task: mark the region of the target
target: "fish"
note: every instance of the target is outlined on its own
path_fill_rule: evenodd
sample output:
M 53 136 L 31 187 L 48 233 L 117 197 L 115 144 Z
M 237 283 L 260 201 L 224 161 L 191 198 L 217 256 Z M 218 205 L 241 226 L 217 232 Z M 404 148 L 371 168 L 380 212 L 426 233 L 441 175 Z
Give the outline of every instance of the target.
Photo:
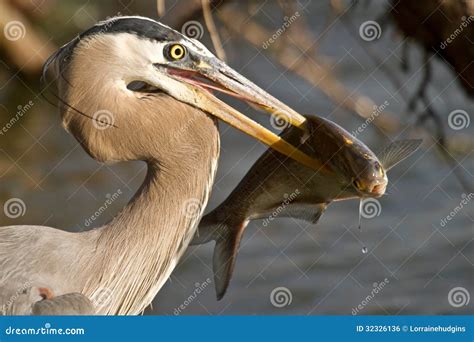
M 291 126 L 283 130 L 280 136 L 307 154 L 320 162 L 321 166 L 317 171 L 307 167 L 271 149 L 267 149 L 255 163 L 228 197 L 216 208 L 202 218 L 190 245 L 199 245 L 215 240 L 213 259 L 214 281 L 218 300 L 222 299 L 230 283 L 241 239 L 250 220 L 265 219 L 264 224 L 276 217 L 290 217 L 316 224 L 331 202 L 351 199 L 376 198 L 384 195 L 388 184 L 387 171 L 415 152 L 423 141 L 419 139 L 409 139 L 394 141 L 379 152 L 378 156 L 363 143 L 337 124 L 327 119 L 316 116 L 306 116 L 305 130 Z

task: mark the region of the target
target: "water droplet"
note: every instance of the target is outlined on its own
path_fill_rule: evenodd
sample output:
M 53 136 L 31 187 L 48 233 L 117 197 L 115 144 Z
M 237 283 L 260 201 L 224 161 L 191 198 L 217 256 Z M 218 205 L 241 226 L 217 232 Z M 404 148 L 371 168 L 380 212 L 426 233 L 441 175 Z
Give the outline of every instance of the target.
M 362 249 L 362 253 L 366 254 L 367 252 L 368 254 L 368 249 L 365 245 Z

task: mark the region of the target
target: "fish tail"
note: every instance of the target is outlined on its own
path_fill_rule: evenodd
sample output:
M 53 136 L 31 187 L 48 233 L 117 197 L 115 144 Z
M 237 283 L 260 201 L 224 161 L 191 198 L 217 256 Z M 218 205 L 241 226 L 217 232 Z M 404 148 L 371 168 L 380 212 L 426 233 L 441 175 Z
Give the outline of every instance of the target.
M 213 266 L 214 278 L 217 300 L 222 299 L 229 285 L 234 267 L 242 235 L 248 222 L 245 218 L 238 217 L 233 210 L 232 213 L 235 215 L 227 215 L 225 210 L 216 209 L 202 218 L 197 231 L 190 245 L 195 245 L 204 244 L 210 241 L 216 241 L 213 257 Z
M 213 258 L 213 266 L 216 294 L 217 300 L 221 300 L 225 294 L 230 283 L 235 265 L 238 252 L 242 236 L 248 221 L 243 221 L 232 226 L 227 226 L 225 230 L 228 234 L 220 236 L 216 241 Z

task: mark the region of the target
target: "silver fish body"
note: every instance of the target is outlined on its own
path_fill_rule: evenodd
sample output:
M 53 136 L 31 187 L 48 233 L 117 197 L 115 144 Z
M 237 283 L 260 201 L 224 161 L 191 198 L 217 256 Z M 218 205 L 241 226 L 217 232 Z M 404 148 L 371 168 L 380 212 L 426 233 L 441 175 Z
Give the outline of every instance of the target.
M 420 144 L 420 140 L 406 140 L 393 143 L 383 151 L 384 161 L 380 160 L 367 146 L 337 124 L 321 117 L 307 116 L 306 131 L 290 126 L 282 132 L 281 136 L 299 149 L 322 163 L 323 167 L 317 172 L 271 149 L 266 150 L 223 203 L 202 218 L 197 232 L 192 242 L 193 245 L 202 244 L 212 240 L 216 241 L 213 259 L 214 276 L 217 298 L 222 299 L 230 281 L 242 235 L 249 221 L 256 219 L 282 217 L 290 217 L 316 223 L 329 204 L 334 201 L 365 197 L 379 197 L 384 194 L 388 180 L 385 172 L 394 165 L 415 151 Z

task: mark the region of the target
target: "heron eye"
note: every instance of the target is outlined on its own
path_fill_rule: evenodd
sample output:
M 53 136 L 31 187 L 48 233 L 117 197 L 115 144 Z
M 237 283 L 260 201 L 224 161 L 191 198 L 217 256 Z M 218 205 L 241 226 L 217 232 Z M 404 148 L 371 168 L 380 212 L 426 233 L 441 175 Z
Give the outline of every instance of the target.
M 180 60 L 184 58 L 186 54 L 186 49 L 183 45 L 179 44 L 174 44 L 170 46 L 169 47 L 166 54 L 168 59 L 174 61 Z

